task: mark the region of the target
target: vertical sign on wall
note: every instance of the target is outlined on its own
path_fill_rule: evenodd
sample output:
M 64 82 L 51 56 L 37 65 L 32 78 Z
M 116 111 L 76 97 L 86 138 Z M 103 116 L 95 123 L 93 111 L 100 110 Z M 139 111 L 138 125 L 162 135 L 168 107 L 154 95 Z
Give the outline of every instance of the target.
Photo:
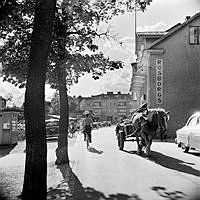
M 161 59 L 156 59 L 156 103 L 158 104 L 162 104 L 163 102 L 163 60 Z

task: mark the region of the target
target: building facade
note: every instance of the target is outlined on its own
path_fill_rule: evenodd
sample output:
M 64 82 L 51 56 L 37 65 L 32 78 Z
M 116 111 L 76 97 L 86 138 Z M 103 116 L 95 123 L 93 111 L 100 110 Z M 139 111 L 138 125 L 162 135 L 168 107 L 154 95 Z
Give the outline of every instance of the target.
M 6 99 L 4 99 L 4 98 L 0 96 L 0 109 L 6 108 Z
M 132 98 L 130 94 L 123 94 L 119 92 L 115 94 L 112 92 L 107 92 L 106 94 L 102 94 L 96 95 L 89 97 L 83 97 L 80 103 L 80 110 L 84 111 L 87 110 L 92 112 L 98 119 L 102 121 L 106 120 L 107 121 L 115 122 L 121 117 L 125 118 L 129 115 L 130 115 L 132 104 Z
M 137 58 L 136 63 L 133 63 L 132 66 L 132 77 L 130 91 L 132 95 L 135 102 L 135 103 L 134 107 L 138 107 L 142 104 L 147 101 L 147 93 L 146 95 L 147 87 L 146 81 L 147 79 L 147 73 L 146 68 L 142 65 L 144 65 L 144 60 L 146 60 L 146 58 L 144 58 L 144 50 L 147 48 L 154 42 L 166 34 L 168 32 L 158 31 L 152 31 L 150 32 L 137 32 L 136 37 L 137 35 L 136 51 Z
M 132 79 L 132 86 L 138 81 L 137 75 L 143 74 L 143 88 L 139 87 L 147 101 L 150 108 L 160 107 L 170 111 L 169 134 L 174 136 L 177 129 L 183 126 L 190 115 L 196 111 L 200 111 L 200 55 L 199 57 L 200 49 L 200 13 L 198 13 L 192 17 L 188 17 L 184 23 L 178 24 L 170 29 L 165 34 L 141 51 L 141 56 L 137 63 L 137 69 Z M 133 86 L 131 92 L 135 92 Z M 141 99 L 143 97 L 139 94 L 138 94 Z

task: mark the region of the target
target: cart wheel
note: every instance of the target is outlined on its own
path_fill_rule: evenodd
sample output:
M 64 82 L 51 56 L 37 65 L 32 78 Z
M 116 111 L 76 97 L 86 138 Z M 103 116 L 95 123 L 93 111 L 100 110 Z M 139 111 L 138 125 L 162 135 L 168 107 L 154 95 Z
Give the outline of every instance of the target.
M 123 132 L 120 132 L 118 136 L 118 142 L 119 150 L 123 150 L 124 146 L 124 137 Z

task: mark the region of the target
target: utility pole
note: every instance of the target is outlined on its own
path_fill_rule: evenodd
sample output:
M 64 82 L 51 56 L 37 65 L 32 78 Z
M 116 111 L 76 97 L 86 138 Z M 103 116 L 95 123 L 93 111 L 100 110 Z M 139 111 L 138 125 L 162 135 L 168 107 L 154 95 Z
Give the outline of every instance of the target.
M 135 56 L 136 54 L 136 50 L 137 46 L 136 48 L 137 44 L 137 4 L 136 0 L 135 0 L 134 5 L 134 19 L 135 29 L 134 33 L 135 37 Z

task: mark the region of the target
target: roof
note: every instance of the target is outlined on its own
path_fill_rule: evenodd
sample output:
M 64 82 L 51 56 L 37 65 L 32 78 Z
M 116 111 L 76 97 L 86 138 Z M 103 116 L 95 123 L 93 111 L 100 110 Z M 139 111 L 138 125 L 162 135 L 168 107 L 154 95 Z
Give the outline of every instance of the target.
M 177 23 L 177 24 L 173 26 L 166 30 L 166 32 L 170 32 L 172 29 L 177 28 L 180 24 L 181 26 L 181 23 Z
M 102 93 L 103 94 L 93 95 L 90 97 L 83 97 L 83 99 L 88 99 L 89 100 L 93 99 L 94 100 L 96 98 L 101 98 L 114 97 L 112 98 L 119 96 L 117 95 L 124 96 L 130 96 L 130 94 L 128 93 L 123 93 L 119 92 L 115 93 L 111 92 L 107 92 L 106 94 Z
M 196 14 L 182 24 L 180 25 L 178 25 L 178 24 L 174 26 L 170 29 L 167 29 L 172 31 L 170 31 L 165 35 L 161 37 L 161 38 L 157 40 L 148 47 L 147 50 L 148 50 L 157 45 L 172 35 L 183 28 L 197 18 L 200 17 L 200 12 Z
M 0 95 L 0 99 L 5 100 L 7 100 L 1 96 Z
M 144 36 L 148 38 L 151 38 L 160 37 L 166 34 L 166 32 L 164 31 L 149 31 L 145 32 L 137 32 L 137 36 Z

